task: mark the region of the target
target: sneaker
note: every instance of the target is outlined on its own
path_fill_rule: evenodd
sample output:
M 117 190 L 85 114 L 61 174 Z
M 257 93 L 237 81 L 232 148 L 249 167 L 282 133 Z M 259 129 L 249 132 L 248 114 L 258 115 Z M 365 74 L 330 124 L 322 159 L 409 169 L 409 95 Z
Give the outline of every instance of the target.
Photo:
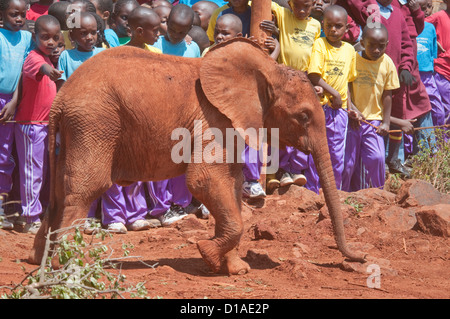
M 292 174 L 293 183 L 299 186 L 304 186 L 307 182 L 307 181 L 306 177 L 302 174 Z
M 146 220 L 140 219 L 142 220 L 137 220 L 131 224 L 127 226 L 128 230 L 133 231 L 137 231 L 146 230 L 151 228 L 150 222 L 147 220 Z
M 170 208 L 161 216 L 159 218 L 160 221 L 162 226 L 168 226 L 177 221 L 178 221 L 187 216 L 187 213 L 182 207 L 175 205 Z
M 41 226 L 42 223 L 39 221 L 31 223 L 26 223 L 24 227 L 22 232 L 25 233 L 30 233 L 34 235 L 36 234 Z
M 276 174 L 269 174 L 267 175 L 266 176 L 266 189 L 267 193 L 271 194 L 273 193 L 275 189 L 280 187 L 280 181 L 276 178 Z
M 209 217 L 210 212 L 209 211 L 203 204 L 198 205 L 198 206 L 193 203 L 191 203 L 184 209 L 187 214 L 194 214 L 199 218 L 204 219 L 208 219 Z
M 280 180 L 280 187 L 282 187 L 290 185 L 294 183 L 294 179 L 293 181 L 291 174 L 288 172 L 284 172 Z
M 260 183 L 255 181 L 245 181 L 243 184 L 243 196 L 249 198 L 253 199 L 258 198 L 262 198 L 266 197 L 266 194 L 263 189 Z
M 0 213 L 0 229 L 11 230 L 15 229 L 14 228 L 14 224 L 9 221 L 6 216 L 3 212 L 3 210 L 1 210 Z
M 97 231 L 101 228 L 100 220 L 95 218 L 87 218 L 84 224 L 84 233 L 88 235 L 90 235 Z
M 410 177 L 410 170 L 403 165 L 401 163 L 399 159 L 397 159 L 392 162 L 388 163 L 389 171 L 392 174 L 399 174 L 403 177 L 409 179 Z
M 127 233 L 127 229 L 123 223 L 117 222 L 118 223 L 114 223 L 108 224 L 107 231 L 111 232 L 112 233 L 125 234 Z

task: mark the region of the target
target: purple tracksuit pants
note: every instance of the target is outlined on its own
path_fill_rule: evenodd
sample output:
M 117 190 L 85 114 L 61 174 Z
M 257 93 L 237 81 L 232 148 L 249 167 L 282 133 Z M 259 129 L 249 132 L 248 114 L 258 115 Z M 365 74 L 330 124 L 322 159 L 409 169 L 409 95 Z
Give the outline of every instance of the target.
M 14 139 L 14 123 L 7 123 L 3 124 L 0 124 L 0 145 L 1 149 L 0 154 L 0 194 L 6 194 L 10 192 L 12 188 L 12 175 L 15 165 L 12 155 Z M 7 103 L 11 100 L 12 94 L 0 94 L 0 110 L 2 110 Z
M 439 90 L 436 81 L 434 72 L 420 72 L 420 78 L 424 85 L 429 97 L 432 108 L 431 112 L 432 114 L 433 125 L 437 125 L 436 126 L 445 124 L 445 120 L 446 112 L 444 105 L 442 101 L 442 96 Z M 450 86 L 448 89 L 450 90 Z
M 365 123 L 361 123 L 359 129 L 348 128 L 347 133 L 347 140 L 345 152 L 344 168 L 342 176 L 342 190 L 350 192 L 372 187 L 377 188 L 383 188 L 385 179 L 385 147 L 383 137 L 377 134 L 375 128 Z M 380 126 L 380 121 L 375 120 L 370 122 L 376 126 Z
M 241 157 L 244 163 L 243 167 L 244 181 L 259 181 L 262 168 L 262 162 L 260 158 L 260 152 L 250 147 L 246 144 L 243 152 Z
M 152 203 L 151 216 L 158 217 L 164 214 L 171 206 L 173 204 L 186 208 L 192 201 L 192 195 L 189 191 L 186 185 L 186 178 L 184 174 L 170 179 L 158 181 L 147 182 L 148 192 Z
M 34 124 L 15 124 L 15 140 L 18 159 L 18 164 L 20 180 L 20 194 L 22 206 L 22 214 L 26 219 L 27 223 L 32 223 L 40 220 L 40 216 L 45 210 L 48 203 L 49 192 L 48 148 L 48 125 Z
M 101 206 L 102 224 L 107 225 L 113 223 L 123 223 L 124 225 L 128 225 L 140 219 L 145 219 L 148 211 L 145 195 L 145 187 L 143 182 L 137 182 L 127 186 L 120 186 L 115 184 L 101 196 Z M 88 216 L 89 217 L 94 217 L 96 208 L 98 204 L 98 199 L 92 203 Z

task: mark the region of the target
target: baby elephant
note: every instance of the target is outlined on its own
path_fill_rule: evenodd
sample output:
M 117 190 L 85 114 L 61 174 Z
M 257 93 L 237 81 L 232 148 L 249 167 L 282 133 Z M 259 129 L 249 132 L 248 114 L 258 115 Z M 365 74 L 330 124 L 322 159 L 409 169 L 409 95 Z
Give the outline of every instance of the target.
M 256 132 L 265 127 L 269 133 L 278 129 L 278 147 L 292 146 L 313 156 L 333 224 L 337 244 L 343 255 L 354 260 L 363 260 L 363 255 L 350 252 L 346 245 L 342 216 L 326 139 L 324 115 L 311 83 L 303 73 L 278 64 L 256 44 L 246 38 L 236 38 L 216 46 L 209 51 L 204 58 L 186 58 L 156 54 L 132 47 L 122 47 L 105 50 L 82 64 L 59 91 L 51 109 L 49 133 L 51 181 L 51 207 L 35 240 L 29 261 L 38 264 L 43 255 L 46 232 L 69 226 L 76 219 L 86 217 L 90 204 L 113 184 L 128 185 L 136 181 L 156 181 L 185 174 L 189 191 L 208 208 L 215 219 L 215 236 L 209 240 L 200 240 L 197 245 L 201 255 L 212 271 L 233 274 L 246 273 L 251 267 L 239 257 L 237 249 L 243 230 L 241 215 L 242 163 L 236 160 L 238 147 L 223 143 L 233 133 L 249 142 L 250 138 L 245 132 Z M 191 161 L 173 161 L 173 150 L 179 141 L 171 137 L 175 129 L 190 133 L 186 148 L 191 150 Z M 198 160 L 202 152 L 211 151 L 211 139 L 196 144 L 195 136 L 207 132 L 221 132 L 213 137 L 215 161 Z M 55 157 L 55 137 L 58 130 L 61 136 L 60 153 Z M 199 120 L 202 124 L 200 133 L 195 127 Z M 129 67 L 123 69 L 125 59 Z M 113 74 L 110 70 L 121 70 Z

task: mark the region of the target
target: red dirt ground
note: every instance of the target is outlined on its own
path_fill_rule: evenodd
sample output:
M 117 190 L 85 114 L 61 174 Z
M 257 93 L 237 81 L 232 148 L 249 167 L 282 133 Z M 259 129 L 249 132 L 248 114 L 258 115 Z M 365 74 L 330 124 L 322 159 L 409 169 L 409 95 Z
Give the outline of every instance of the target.
M 263 299 L 317 299 L 378 298 L 382 299 L 403 298 L 437 299 L 450 297 L 450 288 L 449 238 L 428 234 L 414 229 L 407 218 L 402 221 L 391 222 L 383 213 L 397 205 L 394 193 L 372 189 L 359 196 L 358 203 L 363 203 L 362 210 L 356 204 L 349 205 L 348 196 L 356 194 L 340 192 L 344 209 L 346 236 L 351 248 L 369 253 L 371 260 L 365 264 L 347 263 L 336 248 L 329 218 L 323 218 L 326 213 L 322 197 L 296 186 L 289 189 L 280 190 L 267 197 L 264 203 L 243 203 L 244 232 L 239 249 L 241 257 L 250 264 L 252 270 L 246 275 L 231 276 L 212 274 L 204 263 L 196 247 L 197 240 L 210 238 L 213 234 L 214 219 L 203 220 L 190 215 L 172 226 L 114 236 L 112 240 L 116 242 L 132 243 L 134 247 L 130 254 L 138 257 L 125 260 L 121 268 L 129 283 L 145 282 L 149 297 L 169 299 Z M 12 231 L 0 230 L 0 286 L 13 286 L 21 282 L 28 272 L 37 267 L 25 262 L 35 236 Z M 372 263 L 378 265 L 381 270 L 380 285 L 373 288 L 376 281 L 368 279 Z M 0 294 L 8 291 L 1 288 Z

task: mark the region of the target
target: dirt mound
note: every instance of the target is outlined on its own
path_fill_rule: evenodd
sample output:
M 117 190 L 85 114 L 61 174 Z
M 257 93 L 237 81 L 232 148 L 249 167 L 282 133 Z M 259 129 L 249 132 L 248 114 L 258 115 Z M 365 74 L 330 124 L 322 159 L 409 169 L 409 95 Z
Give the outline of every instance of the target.
M 346 234 L 350 249 L 368 252 L 368 262 L 363 264 L 346 261 L 337 249 L 323 196 L 297 186 L 279 189 L 263 201 L 243 202 L 243 217 L 245 228 L 239 249 L 240 255 L 253 268 L 248 274 L 237 276 L 228 276 L 212 274 L 204 263 L 196 247 L 197 240 L 210 238 L 214 231 L 214 219 L 204 220 L 189 216 L 170 227 L 153 229 L 114 236 L 113 241 L 134 244 L 134 249 L 129 253 L 137 258 L 124 261 L 121 271 L 126 275 L 128 281 L 134 283 L 145 281 L 150 297 L 175 298 L 259 299 L 336 298 L 449 298 L 450 274 L 449 252 L 450 210 L 449 195 L 436 192 L 428 183 L 416 180 L 410 180 L 397 189 L 395 193 L 386 190 L 368 189 L 352 193 L 340 192 Z M 25 262 L 33 241 L 33 235 L 0 230 L 0 286 L 13 286 L 23 280 L 27 272 L 37 268 Z

